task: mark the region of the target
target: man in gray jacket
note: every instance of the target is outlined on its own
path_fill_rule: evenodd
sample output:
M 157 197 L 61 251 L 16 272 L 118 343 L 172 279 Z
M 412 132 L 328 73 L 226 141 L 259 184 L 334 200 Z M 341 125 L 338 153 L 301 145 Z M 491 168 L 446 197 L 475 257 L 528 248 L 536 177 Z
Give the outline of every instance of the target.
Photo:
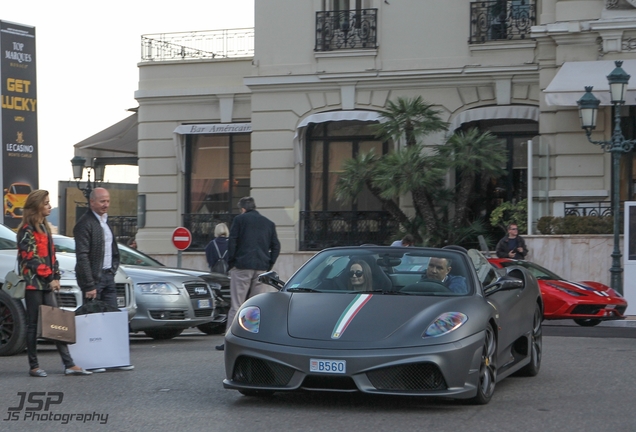
M 258 276 L 262 273 L 271 270 L 277 259 L 280 252 L 280 243 L 277 236 L 275 224 L 267 218 L 261 215 L 256 209 L 255 200 L 251 197 L 242 197 L 237 205 L 242 213 L 234 218 L 230 231 L 228 251 L 228 263 L 230 270 L 230 283 L 231 307 L 227 317 L 226 333 L 229 329 L 236 313 L 245 300 L 261 293 L 269 291 L 268 287 L 258 281 Z M 224 350 L 224 344 L 216 346 L 216 350 Z

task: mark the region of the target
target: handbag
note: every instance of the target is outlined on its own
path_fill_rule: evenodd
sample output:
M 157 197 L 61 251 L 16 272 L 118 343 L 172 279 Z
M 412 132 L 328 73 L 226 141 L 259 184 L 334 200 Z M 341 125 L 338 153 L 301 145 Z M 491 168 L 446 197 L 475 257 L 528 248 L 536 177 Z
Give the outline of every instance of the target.
M 100 300 L 90 299 L 85 299 L 83 304 L 75 310 L 75 315 L 83 315 L 96 313 L 115 312 L 119 312 L 120 309 Z
M 77 343 L 68 347 L 70 353 L 75 362 L 88 369 L 105 368 L 110 368 L 130 365 L 128 315 L 126 311 L 95 313 L 74 316 L 77 332 Z
M 3 286 L 3 290 L 9 294 L 12 298 L 17 299 L 23 299 L 25 296 L 25 291 L 26 283 L 24 279 L 17 273 L 14 271 L 10 271 L 5 277 L 5 282 Z
M 64 310 L 60 308 L 46 305 L 40 305 L 39 309 L 38 328 L 38 337 L 47 340 L 58 342 L 62 342 L 73 345 L 76 341 L 76 336 L 75 313 L 73 312 Z
M 228 271 L 228 265 L 226 259 L 225 261 L 225 257 L 228 251 L 226 250 L 222 256 L 221 255 L 218 246 L 214 240 L 213 244 L 216 250 L 218 259 L 211 269 L 212 272 L 227 275 Z

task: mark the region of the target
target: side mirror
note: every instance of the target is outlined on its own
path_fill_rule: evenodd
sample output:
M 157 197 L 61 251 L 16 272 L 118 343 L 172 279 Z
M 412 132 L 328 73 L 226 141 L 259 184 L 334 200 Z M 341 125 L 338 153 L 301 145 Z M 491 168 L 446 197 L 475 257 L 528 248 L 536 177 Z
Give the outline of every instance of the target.
M 261 274 L 260 274 L 258 278 L 259 282 L 264 283 L 273 287 L 278 290 L 282 289 L 285 283 L 279 279 L 278 274 L 274 271 L 271 271 Z
M 488 296 L 500 291 L 504 291 L 518 289 L 523 289 L 525 285 L 524 281 L 507 275 L 498 279 L 494 282 L 484 287 L 484 292 L 486 296 Z

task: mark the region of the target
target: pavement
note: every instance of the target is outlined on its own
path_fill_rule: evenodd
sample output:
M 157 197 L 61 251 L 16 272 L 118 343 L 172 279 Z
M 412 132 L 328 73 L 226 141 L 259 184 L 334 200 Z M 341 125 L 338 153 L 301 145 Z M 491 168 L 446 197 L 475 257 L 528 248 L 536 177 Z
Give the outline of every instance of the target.
M 603 321 L 595 327 L 621 327 L 636 328 L 636 315 L 627 315 L 624 320 L 619 320 Z M 578 326 L 571 318 L 566 320 L 547 320 L 543 322 L 543 325 L 554 326 Z

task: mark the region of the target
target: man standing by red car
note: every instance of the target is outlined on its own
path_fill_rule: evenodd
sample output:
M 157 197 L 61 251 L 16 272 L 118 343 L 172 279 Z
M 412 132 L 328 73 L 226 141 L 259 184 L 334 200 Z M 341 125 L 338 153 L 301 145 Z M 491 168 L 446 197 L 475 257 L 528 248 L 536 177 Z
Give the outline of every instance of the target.
M 518 235 L 518 226 L 515 224 L 509 224 L 507 229 L 509 233 L 499 241 L 496 247 L 496 254 L 498 258 L 524 259 L 528 252 L 525 241 L 522 237 Z

